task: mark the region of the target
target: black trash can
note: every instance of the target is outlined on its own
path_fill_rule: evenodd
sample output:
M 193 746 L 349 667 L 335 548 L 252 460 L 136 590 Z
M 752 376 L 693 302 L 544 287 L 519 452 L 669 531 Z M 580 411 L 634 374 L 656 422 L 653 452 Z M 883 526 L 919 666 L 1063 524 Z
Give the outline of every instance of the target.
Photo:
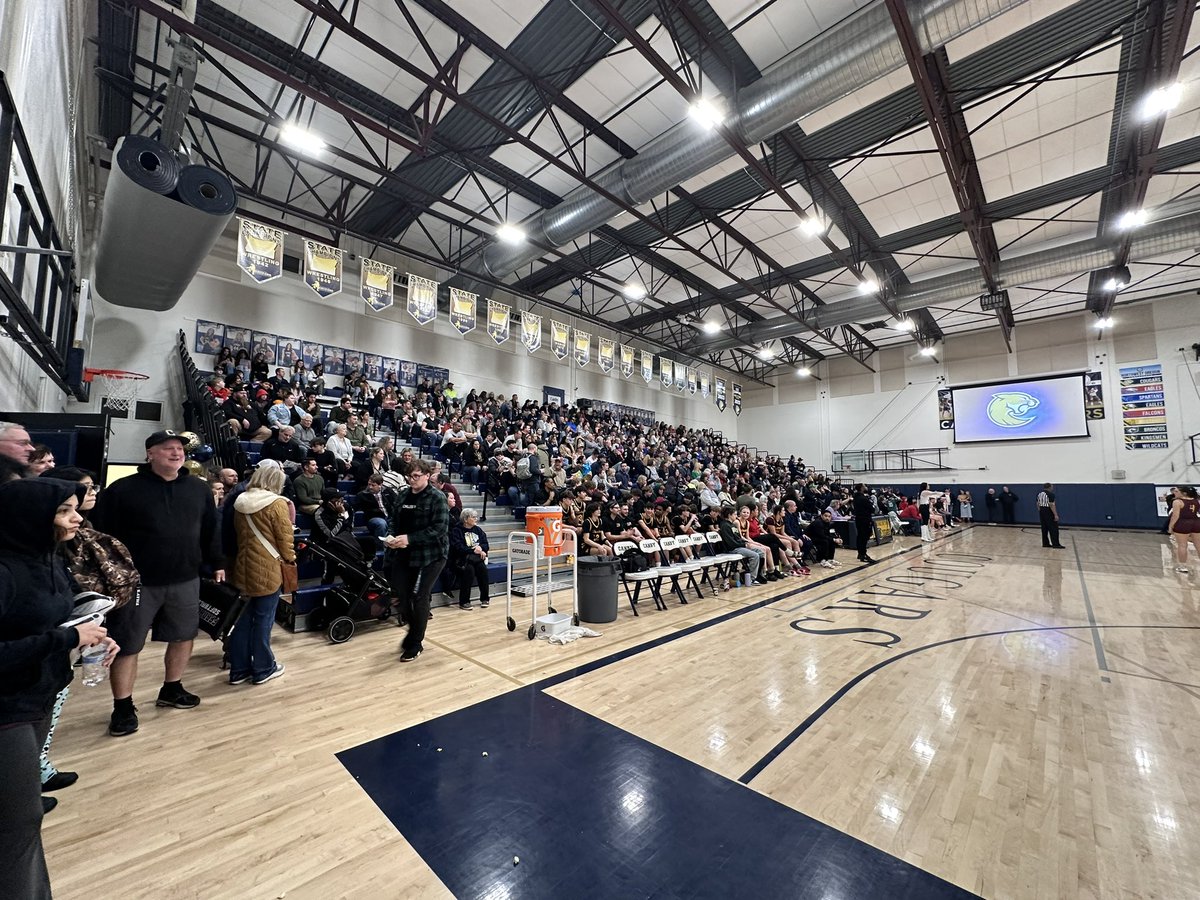
M 620 561 L 616 557 L 580 556 L 577 560 L 578 589 L 579 593 L 577 611 L 581 622 L 600 624 L 616 621 L 617 616 L 618 590 L 621 571 Z

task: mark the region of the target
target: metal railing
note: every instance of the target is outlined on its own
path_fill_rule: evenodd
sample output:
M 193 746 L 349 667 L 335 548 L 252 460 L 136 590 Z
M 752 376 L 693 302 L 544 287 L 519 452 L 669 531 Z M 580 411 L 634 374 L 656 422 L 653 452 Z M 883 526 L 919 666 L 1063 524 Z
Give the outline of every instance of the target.
M 871 450 L 853 450 L 833 451 L 832 474 L 836 476 L 849 473 L 884 472 L 902 472 L 944 470 L 951 468 L 946 462 L 947 448 L 917 448 L 913 449 Z
M 213 446 L 214 452 L 213 460 L 218 466 L 232 468 L 241 473 L 244 465 L 239 443 L 228 422 L 218 415 L 219 409 L 217 402 L 207 389 L 206 380 L 195 364 L 187 348 L 187 338 L 182 329 L 178 334 L 177 349 L 180 360 L 186 399 L 184 406 L 184 418 L 186 429 L 198 433 L 203 443 Z
M 4 74 L 0 72 L 0 302 L 8 312 L 0 317 L 0 328 L 65 392 L 72 391 L 67 359 L 75 331 L 78 309 L 74 279 L 75 267 L 73 252 L 65 247 L 58 230 L 32 152 Z M 5 229 L 5 214 L 15 200 L 16 226 Z M 13 234 L 14 243 L 4 243 L 4 234 Z M 12 256 L 6 272 L 5 256 Z

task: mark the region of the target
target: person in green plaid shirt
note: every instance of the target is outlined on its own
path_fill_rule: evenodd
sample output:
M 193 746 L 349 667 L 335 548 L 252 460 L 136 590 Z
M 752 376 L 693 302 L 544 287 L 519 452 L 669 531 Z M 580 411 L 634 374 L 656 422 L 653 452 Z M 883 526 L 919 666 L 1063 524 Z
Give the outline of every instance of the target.
M 389 582 L 399 603 L 399 617 L 407 622 L 408 630 L 401 647 L 401 662 L 411 662 L 421 654 L 430 611 L 430 598 L 433 585 L 445 565 L 448 554 L 448 535 L 449 515 L 447 499 L 438 488 L 430 484 L 432 468 L 425 460 L 415 459 L 407 478 L 407 487 L 399 492 L 392 507 L 388 523 L 388 533 L 380 541 L 388 548 L 387 567 Z

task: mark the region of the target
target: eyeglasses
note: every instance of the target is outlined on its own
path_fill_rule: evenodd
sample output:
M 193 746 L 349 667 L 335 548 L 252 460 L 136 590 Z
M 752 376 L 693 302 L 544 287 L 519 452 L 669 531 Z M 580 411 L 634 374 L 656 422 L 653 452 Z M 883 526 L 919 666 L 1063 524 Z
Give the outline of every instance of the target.
M 87 484 L 85 487 L 87 493 L 94 494 L 98 494 L 102 488 L 99 485 L 91 484 Z
M 426 478 L 430 477 L 428 473 L 412 473 L 406 476 L 406 480 L 413 481 L 411 480 L 422 478 Z

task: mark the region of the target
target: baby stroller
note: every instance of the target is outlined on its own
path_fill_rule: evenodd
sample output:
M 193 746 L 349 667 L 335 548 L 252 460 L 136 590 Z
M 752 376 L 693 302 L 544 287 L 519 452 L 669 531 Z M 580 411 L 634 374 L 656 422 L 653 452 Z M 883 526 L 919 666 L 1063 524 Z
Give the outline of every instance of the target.
M 309 623 L 315 630 L 325 630 L 329 641 L 336 644 L 344 643 L 353 637 L 358 621 L 385 621 L 390 617 L 394 600 L 387 579 L 380 573 L 373 570 L 358 545 L 335 540 L 329 543 L 306 541 L 297 544 L 297 550 L 325 561 L 325 573 L 323 583 L 330 585 L 322 600 L 322 607 L 309 614 Z

